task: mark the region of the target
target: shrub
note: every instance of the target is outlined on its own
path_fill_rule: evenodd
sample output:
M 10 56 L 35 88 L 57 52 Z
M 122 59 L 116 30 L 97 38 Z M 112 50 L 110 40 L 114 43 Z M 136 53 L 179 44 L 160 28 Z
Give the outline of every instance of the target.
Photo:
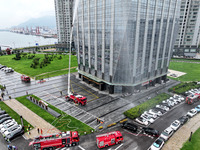
M 164 100 L 170 97 L 171 96 L 165 93 L 163 93 L 159 95 L 139 105 L 126 111 L 125 113 L 124 111 L 124 115 L 132 119 L 134 119 L 140 116 L 143 112 L 148 110 L 155 106 Z

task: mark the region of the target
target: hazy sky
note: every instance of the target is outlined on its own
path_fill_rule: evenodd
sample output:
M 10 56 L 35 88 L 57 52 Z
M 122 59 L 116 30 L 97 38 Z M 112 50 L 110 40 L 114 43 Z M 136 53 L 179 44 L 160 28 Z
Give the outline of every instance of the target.
M 30 19 L 31 18 L 36 18 L 48 15 L 55 15 L 54 0 L 0 0 L 0 29 L 5 28 L 9 28 L 9 27 L 17 25 L 26 21 Z

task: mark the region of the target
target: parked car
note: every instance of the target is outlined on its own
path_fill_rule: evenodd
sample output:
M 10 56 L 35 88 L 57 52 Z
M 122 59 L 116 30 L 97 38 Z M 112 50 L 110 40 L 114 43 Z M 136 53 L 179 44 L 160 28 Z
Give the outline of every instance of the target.
M 175 100 L 173 99 L 167 99 L 167 100 L 172 102 L 173 103 L 175 104 L 173 105 L 177 105 L 179 103 Z
M 1 64 L 0 69 L 5 68 L 7 67 L 3 65 L 2 66 Z
M 0 124 L 0 129 L 5 125 L 15 121 L 14 119 L 10 120 L 6 120 L 4 123 Z
M 155 119 L 159 116 L 157 114 L 146 111 L 142 114 L 145 114 L 149 116 L 154 119 Z
M 173 98 L 175 97 L 170 97 L 170 100 L 176 101 L 177 103 L 177 104 L 181 102 L 181 100 L 179 99 Z
M 198 105 L 194 108 L 197 112 L 198 114 L 200 111 L 200 105 Z
M 5 114 L 6 114 L 6 111 L 4 110 L 0 110 L 0 115 Z
M 7 120 L 12 119 L 11 117 L 5 117 L 0 119 L 0 124 Z
M 137 126 L 133 124 L 128 122 L 124 122 L 121 127 L 129 130 L 132 132 L 137 132 L 138 128 Z
M 171 108 L 172 108 L 172 104 L 171 106 L 170 103 L 166 102 L 168 103 L 162 103 L 161 105 Z
M 9 131 L 5 131 L 4 133 L 6 141 L 7 139 L 11 140 L 16 137 L 23 134 L 24 132 L 24 130 L 23 130 L 21 125 L 18 125 L 18 126 Z
M 0 114 L 0 119 L 5 118 L 3 117 L 8 117 L 10 115 L 6 114 L 2 114 L 1 116 Z
M 176 120 L 169 126 L 175 131 L 179 128 L 181 124 L 179 120 Z
M 173 97 L 173 98 L 178 99 L 180 99 L 182 101 L 186 100 L 184 99 L 185 98 L 179 95 L 175 94 Z
M 154 109 L 150 109 L 148 112 L 152 114 L 154 114 L 158 116 L 162 116 L 162 113 L 161 112 Z
M 160 108 L 154 107 L 153 110 L 160 111 L 163 115 L 166 111 Z
M 148 150 L 161 150 L 164 145 L 165 141 L 163 138 L 159 137 L 159 138 L 155 140 L 153 144 L 152 144 Z
M 3 133 L 6 131 L 7 131 L 11 130 L 17 126 L 18 126 L 17 122 L 12 122 L 6 125 L 2 128 L 1 128 L 0 132 Z
M 151 123 L 153 123 L 155 120 L 150 116 L 146 114 L 142 114 L 141 117 L 145 119 L 147 121 Z
M 4 72 L 5 71 L 6 73 L 10 73 L 15 71 L 11 68 L 5 68 Z
M 150 123 L 144 119 L 145 118 L 139 117 L 134 120 L 139 123 L 144 125 L 148 125 Z
M 185 124 L 188 120 L 189 118 L 187 116 L 183 116 L 178 119 L 180 121 L 181 125 Z
M 173 135 L 174 131 L 171 127 L 166 128 L 161 134 L 160 137 L 161 137 L 166 141 Z
M 142 132 L 152 136 L 158 137 L 159 135 L 159 131 L 156 130 L 152 128 L 147 128 L 143 127 L 142 130 Z
M 162 109 L 166 111 L 169 111 L 169 107 L 168 107 L 161 105 L 156 105 L 156 107 Z
M 187 114 L 187 116 L 192 117 L 196 115 L 197 113 L 196 109 L 191 109 Z

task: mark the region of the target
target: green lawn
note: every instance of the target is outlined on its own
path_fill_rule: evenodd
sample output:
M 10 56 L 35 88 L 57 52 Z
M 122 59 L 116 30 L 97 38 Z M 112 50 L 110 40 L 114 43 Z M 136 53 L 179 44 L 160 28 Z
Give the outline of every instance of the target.
M 190 142 L 188 141 L 185 143 L 184 144 L 182 148 L 180 149 L 183 150 L 199 150 L 200 148 L 200 127 L 192 136 L 192 138 Z
M 15 120 L 18 124 L 22 124 L 21 123 L 20 115 L 18 114 L 3 102 L 1 100 L 0 105 L 0 107 L 1 109 L 6 111 L 7 115 L 8 113 L 10 117 L 14 119 L 15 119 Z M 25 132 L 27 131 L 26 128 L 29 126 L 27 125 L 31 123 L 29 123 L 25 120 L 23 118 L 24 128 L 25 126 Z M 32 125 L 31 126 L 32 128 Z
M 168 99 L 171 96 L 165 93 L 162 93 L 155 97 L 137 106 L 128 110 L 125 113 L 124 111 L 124 115 L 132 119 L 134 119 L 140 116 L 143 112 L 148 110 L 155 106 L 164 100 Z
M 85 131 L 87 134 L 91 133 L 91 130 L 95 131 L 93 129 L 87 125 L 65 113 L 51 105 L 49 105 L 49 109 L 50 108 L 56 111 L 61 114 L 63 114 L 58 118 L 57 118 L 50 114 L 49 113 L 38 106 L 26 99 L 26 96 L 23 96 L 21 97 L 16 98 L 17 100 L 28 108 L 42 118 L 54 126 L 58 129 L 62 131 L 67 131 L 71 130 L 71 131 L 75 130 L 77 131 L 82 135 L 83 135 Z M 39 100 L 39 98 L 35 96 L 34 97 Z
M 183 81 L 200 81 L 200 64 L 191 63 L 181 62 L 170 62 L 170 64 L 169 69 L 170 69 L 183 72 L 188 73 L 180 77 L 175 79 L 176 78 L 171 78 L 173 79 Z
M 33 77 L 47 72 L 51 72 L 56 70 L 58 72 L 53 72 L 51 76 L 51 73 L 49 73 L 48 77 L 60 75 L 68 73 L 68 71 L 66 70 L 62 71 L 64 70 L 61 69 L 68 69 L 69 59 L 69 55 L 61 55 L 63 57 L 61 60 L 59 60 L 55 58 L 54 59 L 54 60 L 50 62 L 52 63 L 42 68 L 39 67 L 39 65 L 36 69 L 30 68 L 30 66 L 32 63 L 33 59 L 22 58 L 21 60 L 13 60 L 12 58 L 16 56 L 14 55 L 7 55 L 5 56 L 0 56 L 0 64 L 5 65 L 12 68 L 16 71 L 22 74 L 25 74 L 31 77 Z M 77 57 L 73 55 L 72 54 L 71 61 L 71 67 L 76 67 L 78 66 L 77 61 Z M 36 54 L 35 58 L 40 58 L 40 62 L 44 58 L 44 54 Z M 72 72 L 76 72 L 78 70 L 72 69 L 71 73 Z M 59 57 L 60 55 L 57 55 Z

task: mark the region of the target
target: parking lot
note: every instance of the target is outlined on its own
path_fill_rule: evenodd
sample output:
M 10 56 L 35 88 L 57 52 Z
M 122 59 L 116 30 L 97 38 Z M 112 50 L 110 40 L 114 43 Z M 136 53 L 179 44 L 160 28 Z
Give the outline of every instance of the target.
M 5 100 L 8 96 L 15 97 L 24 96 L 27 92 L 35 95 L 46 101 L 69 114 L 82 121 L 94 128 L 98 128 L 99 126 L 96 121 L 96 117 L 100 118 L 108 124 L 123 119 L 124 117 L 122 113 L 127 110 L 147 100 L 148 96 L 153 97 L 160 93 L 165 92 L 168 87 L 178 83 L 175 81 L 171 81 L 166 84 L 157 85 L 154 87 L 144 90 L 139 93 L 134 93 L 125 97 L 117 96 L 112 97 L 105 93 L 99 92 L 92 87 L 87 85 L 83 83 L 73 75 L 71 77 L 71 89 L 75 92 L 83 95 L 87 97 L 88 101 L 87 106 L 80 106 L 76 105 L 72 102 L 66 102 L 64 95 L 67 94 L 67 76 L 64 75 L 46 79 L 45 78 L 46 82 L 40 83 L 32 79 L 31 83 L 25 83 L 20 80 L 21 74 L 15 72 L 10 74 L 6 74 L 0 70 L 0 84 L 5 85 L 8 92 L 6 95 Z M 156 138 L 143 134 L 141 129 L 142 125 L 139 124 L 134 121 L 130 121 L 139 126 L 139 129 L 137 133 L 133 133 L 125 129 L 123 129 L 118 125 L 102 131 L 104 133 L 111 131 L 117 130 L 121 131 L 124 137 L 124 143 L 107 148 L 110 149 L 134 149 L 147 149 L 153 142 Z M 156 119 L 154 123 L 149 125 L 149 126 L 161 132 L 167 127 L 175 120 L 187 113 L 187 111 L 194 107 L 197 103 L 193 105 L 188 105 L 183 102 L 177 105 L 168 112 L 162 116 Z M 95 141 L 95 136 L 100 133 L 96 133 L 91 135 L 81 136 L 80 141 L 80 146 L 75 147 L 69 149 L 97 149 Z M 61 97 L 60 91 L 64 94 Z

